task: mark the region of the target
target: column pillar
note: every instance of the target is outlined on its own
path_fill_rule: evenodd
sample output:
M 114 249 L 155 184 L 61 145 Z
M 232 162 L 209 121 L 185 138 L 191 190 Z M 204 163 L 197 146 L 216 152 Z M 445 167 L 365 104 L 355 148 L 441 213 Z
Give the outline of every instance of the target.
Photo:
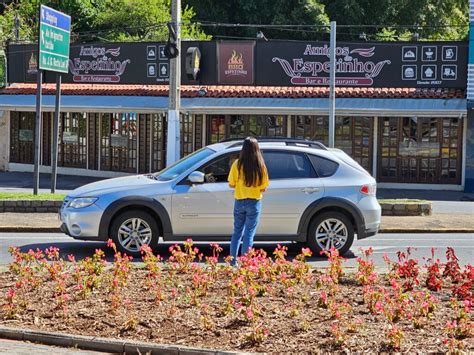
M 468 64 L 467 87 L 467 119 L 465 127 L 466 131 L 466 154 L 464 158 L 465 164 L 465 185 L 464 192 L 474 192 L 474 0 L 469 0 L 470 9 L 469 14 L 469 49 Z

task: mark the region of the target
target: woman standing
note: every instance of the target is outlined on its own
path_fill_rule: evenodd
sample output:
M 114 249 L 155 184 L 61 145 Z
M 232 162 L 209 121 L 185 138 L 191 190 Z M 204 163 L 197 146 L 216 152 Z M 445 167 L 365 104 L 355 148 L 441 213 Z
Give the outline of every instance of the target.
M 253 245 L 253 241 L 258 224 L 261 210 L 261 203 L 262 195 L 269 183 L 268 174 L 257 140 L 252 137 L 248 137 L 244 141 L 240 155 L 238 160 L 233 163 L 228 177 L 229 186 L 235 189 L 234 195 L 235 199 L 234 208 L 234 228 L 231 241 L 230 254 L 232 257 L 231 265 L 236 266 L 239 248 L 240 244 L 243 238 L 243 243 L 241 255 L 245 255 Z

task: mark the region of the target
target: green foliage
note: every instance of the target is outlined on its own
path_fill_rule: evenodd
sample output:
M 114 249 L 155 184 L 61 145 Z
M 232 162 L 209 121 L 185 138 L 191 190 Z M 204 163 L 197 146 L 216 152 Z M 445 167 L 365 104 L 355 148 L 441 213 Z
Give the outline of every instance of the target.
M 206 0 L 183 0 L 196 11 L 196 19 L 200 21 L 218 22 L 223 23 L 256 24 L 276 25 L 283 24 L 306 25 L 328 25 L 329 19 L 324 10 L 324 7 L 319 0 L 228 0 L 224 1 Z M 321 39 L 321 33 L 328 33 L 328 28 L 318 29 L 293 29 L 293 31 L 267 28 L 260 28 L 268 38 L 288 39 L 286 38 L 299 39 Z M 255 38 L 258 28 L 235 27 L 221 27 L 205 26 L 206 32 L 213 35 L 232 36 Z
M 96 19 L 96 23 L 97 27 L 107 30 L 102 37 L 108 40 L 150 40 L 159 41 L 166 40 L 168 36 L 168 31 L 166 23 L 171 21 L 170 10 L 170 0 L 106 0 L 106 5 L 107 11 L 101 12 Z M 207 39 L 208 37 L 199 29 L 197 25 L 182 27 L 182 39 Z M 194 13 L 190 7 L 185 7 L 182 11 L 182 23 L 188 23 L 192 20 Z
M 211 35 L 224 38 L 231 37 L 241 37 L 256 38 L 257 31 L 262 30 L 269 39 L 327 40 L 328 28 L 298 28 L 284 29 L 280 28 L 230 27 L 215 26 L 209 22 L 237 24 L 294 25 L 327 25 L 330 19 L 335 21 L 340 25 L 352 25 L 356 27 L 338 27 L 338 40 L 357 40 L 360 33 L 365 32 L 369 39 L 389 41 L 410 39 L 415 32 L 420 34 L 420 40 L 459 40 L 467 38 L 469 5 L 467 0 L 183 0 L 182 19 L 182 38 L 187 39 L 209 39 Z M 41 0 L 42 3 L 71 15 L 73 27 L 72 40 L 84 42 L 99 41 L 146 41 L 167 40 L 168 32 L 165 24 L 170 21 L 170 0 Z M 14 20 L 17 14 L 20 19 L 20 39 L 34 41 L 37 34 L 37 22 L 38 0 L 4 0 L 0 6 L 0 38 L 5 41 L 14 37 Z M 379 27 L 363 27 L 375 24 Z M 197 22 L 204 23 L 200 27 Z M 430 26 L 423 28 L 415 26 Z
M 166 40 L 168 31 L 165 24 L 171 20 L 170 11 L 170 0 L 43 0 L 41 3 L 70 15 L 72 19 L 72 41 L 79 41 L 83 42 L 98 41 Z M 38 9 L 37 0 L 16 0 L 5 6 L 3 13 L 0 17 L 0 35 L 2 39 L 14 39 L 14 20 L 16 13 L 20 18 L 20 39 L 34 41 L 37 35 L 37 15 Z M 182 37 L 186 39 L 204 39 L 208 38 L 197 25 L 189 25 L 182 28 Z M 191 7 L 185 7 L 182 12 L 182 22 L 189 22 L 193 20 L 194 12 Z
M 340 25 L 380 25 L 380 27 L 373 27 L 343 28 L 337 38 L 352 39 L 357 39 L 358 34 L 363 32 L 367 34 L 370 39 L 387 40 L 403 40 L 410 39 L 415 32 L 420 35 L 420 40 L 459 40 L 466 39 L 468 31 L 468 19 L 469 7 L 468 0 L 321 0 L 326 6 L 326 11 L 331 19 L 336 21 Z M 394 28 L 390 26 L 415 26 L 407 28 Z M 430 28 L 416 28 L 416 26 L 430 26 Z

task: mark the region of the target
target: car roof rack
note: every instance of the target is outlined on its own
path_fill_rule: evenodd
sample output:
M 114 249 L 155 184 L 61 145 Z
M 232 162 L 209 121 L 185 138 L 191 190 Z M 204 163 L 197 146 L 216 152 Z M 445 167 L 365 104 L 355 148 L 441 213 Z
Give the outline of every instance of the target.
M 327 150 L 326 146 L 320 142 L 297 138 L 279 137 L 258 136 L 254 136 L 258 141 L 260 143 L 277 142 L 284 143 L 288 146 L 305 146 L 318 149 Z M 230 148 L 240 146 L 244 143 L 242 142 L 248 137 L 233 137 L 235 138 L 230 138 L 219 141 L 219 143 L 232 142 L 236 142 L 228 146 Z

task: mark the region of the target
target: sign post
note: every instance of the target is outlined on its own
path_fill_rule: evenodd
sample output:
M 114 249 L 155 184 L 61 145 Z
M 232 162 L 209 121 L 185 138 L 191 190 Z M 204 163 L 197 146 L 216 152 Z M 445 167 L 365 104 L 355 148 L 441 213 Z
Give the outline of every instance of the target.
M 330 69 L 329 78 L 330 76 L 329 85 L 329 133 L 328 131 L 329 139 L 329 147 L 334 149 L 335 143 L 335 96 L 336 74 L 336 22 L 332 21 L 330 24 Z
M 52 168 L 52 173 L 51 192 L 54 193 L 56 188 L 57 155 L 58 141 L 61 80 L 61 73 L 68 73 L 71 22 L 71 18 L 67 15 L 43 5 L 40 5 L 40 20 L 38 44 L 38 79 L 36 113 L 35 155 L 34 178 L 34 194 L 37 194 L 39 189 L 39 173 L 40 151 L 41 127 L 41 79 L 43 70 L 53 71 L 57 73 L 56 84 L 56 92 L 53 139 Z
M 175 40 L 176 52 L 174 56 L 170 57 L 170 70 L 169 93 L 169 101 L 167 127 L 167 140 L 166 165 L 168 166 L 180 159 L 180 93 L 181 71 L 181 58 L 180 53 L 181 49 L 180 32 L 181 10 L 181 0 L 172 0 L 171 7 L 172 26 L 175 33 Z

